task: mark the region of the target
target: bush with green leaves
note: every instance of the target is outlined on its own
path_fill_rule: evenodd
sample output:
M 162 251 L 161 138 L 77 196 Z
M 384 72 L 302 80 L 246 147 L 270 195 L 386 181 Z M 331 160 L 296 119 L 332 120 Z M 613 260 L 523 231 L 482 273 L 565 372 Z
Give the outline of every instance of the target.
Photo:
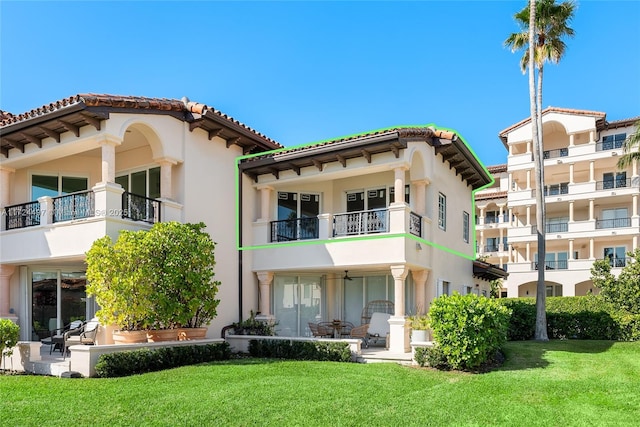
M 8 319 L 0 319 L 0 357 L 10 356 L 13 354 L 13 350 L 17 343 L 19 339 L 19 333 L 20 329 L 19 326 L 12 321 Z
M 233 334 L 238 335 L 276 336 L 275 327 L 277 323 L 259 320 L 256 317 L 255 312 L 251 311 L 250 313 L 250 317 L 242 321 L 233 323 L 232 326 L 233 330 Z
M 175 222 L 156 223 L 149 231 L 122 231 L 114 244 L 107 235 L 95 241 L 87 254 L 87 295 L 95 295 L 96 301 L 101 308 L 96 314 L 104 325 L 116 324 L 121 330 L 159 329 L 181 327 L 200 327 L 209 324 L 216 315 L 219 302 L 216 296 L 220 282 L 214 280 L 215 244 L 206 232 L 204 223 L 186 224 Z
M 349 362 L 351 361 L 351 352 L 348 343 L 344 342 L 295 341 L 293 340 L 268 340 L 250 340 L 249 345 L 249 352 L 252 357 L 272 358 L 302 360 Z
M 546 301 L 547 325 L 548 336 L 552 339 L 586 339 L 630 341 L 640 339 L 640 316 L 618 310 L 613 304 L 607 301 L 601 295 L 589 295 L 572 297 L 548 297 Z M 508 332 L 508 340 L 524 340 L 533 339 L 535 326 L 535 299 L 531 298 L 500 299 L 501 303 L 512 310 Z
M 637 248 L 634 252 L 630 252 L 626 255 L 630 258 L 622 269 L 620 275 L 616 278 L 611 272 L 611 265 L 609 260 L 596 260 L 591 269 L 592 280 L 595 286 L 600 289 L 600 295 L 607 301 L 611 303 L 619 310 L 623 312 L 637 315 L 640 314 L 640 248 Z
M 104 378 L 111 377 L 119 377 L 156 371 L 194 364 L 230 359 L 231 353 L 229 343 L 223 343 L 187 346 L 164 347 L 153 349 L 142 349 L 101 355 L 95 367 L 96 376 Z
M 429 366 L 441 370 L 447 370 L 451 369 L 446 356 L 440 347 L 436 345 L 428 347 L 419 347 L 415 349 L 415 353 L 414 358 L 416 362 L 420 367 Z
M 438 347 L 443 353 L 448 365 L 455 369 L 474 369 L 489 361 L 506 340 L 510 311 L 497 300 L 469 294 L 463 296 L 455 292 L 452 296 L 443 295 L 434 300 L 429 313 L 434 339 Z

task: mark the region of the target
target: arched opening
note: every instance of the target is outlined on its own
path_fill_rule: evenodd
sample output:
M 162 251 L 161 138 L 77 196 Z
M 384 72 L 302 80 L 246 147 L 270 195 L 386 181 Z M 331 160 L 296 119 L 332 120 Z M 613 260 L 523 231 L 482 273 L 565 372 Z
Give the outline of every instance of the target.
M 583 296 L 592 294 L 596 295 L 600 293 L 600 289 L 594 286 L 592 280 L 588 280 L 575 284 L 575 296 Z
M 537 289 L 537 281 L 532 281 L 519 285 L 518 290 L 518 297 L 536 297 Z M 563 296 L 563 285 L 559 283 L 551 281 L 545 281 L 545 289 L 547 297 L 558 296 Z

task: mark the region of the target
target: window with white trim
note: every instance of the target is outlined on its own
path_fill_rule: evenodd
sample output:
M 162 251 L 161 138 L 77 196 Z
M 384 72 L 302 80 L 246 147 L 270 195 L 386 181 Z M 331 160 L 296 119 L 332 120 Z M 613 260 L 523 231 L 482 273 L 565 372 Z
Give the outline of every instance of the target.
M 465 243 L 469 243 L 469 213 L 465 211 L 463 211 L 463 220 L 462 218 L 463 224 L 463 240 Z
M 438 227 L 443 230 L 446 230 L 446 197 L 443 193 L 439 193 L 438 198 Z

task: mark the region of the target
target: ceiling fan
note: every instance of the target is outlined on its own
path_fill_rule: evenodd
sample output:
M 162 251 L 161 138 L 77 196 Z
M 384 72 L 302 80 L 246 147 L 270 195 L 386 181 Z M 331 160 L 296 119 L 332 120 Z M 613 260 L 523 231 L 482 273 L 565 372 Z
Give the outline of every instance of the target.
M 348 275 L 348 270 L 345 270 L 345 274 L 343 278 L 343 280 L 348 280 L 350 281 L 354 279 L 352 278 Z

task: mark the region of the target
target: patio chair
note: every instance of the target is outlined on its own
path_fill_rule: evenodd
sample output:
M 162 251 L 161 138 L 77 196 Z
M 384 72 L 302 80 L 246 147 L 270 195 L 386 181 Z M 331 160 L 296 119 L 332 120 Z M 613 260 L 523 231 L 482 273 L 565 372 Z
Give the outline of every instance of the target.
M 59 350 L 64 354 L 65 348 L 65 335 L 70 332 L 80 334 L 83 323 L 83 320 L 75 320 L 61 328 L 55 329 L 50 330 L 50 347 L 50 356 L 52 353 L 52 351 Z
M 86 345 L 95 345 L 97 333 L 99 328 L 99 322 L 96 317 L 81 327 L 81 332 L 77 333 L 74 331 L 69 331 L 65 333 L 63 339 L 64 343 L 63 358 L 70 352 L 69 347 L 73 345 L 77 345 L 81 344 Z
M 355 327 L 353 327 L 350 332 L 350 337 L 353 338 L 361 338 L 365 346 L 365 348 L 368 348 L 368 332 L 369 324 L 365 324 Z
M 392 315 L 395 313 L 394 306 L 394 302 L 387 300 L 373 300 L 368 302 L 365 306 L 362 311 L 361 320 L 362 325 L 370 323 L 373 312 L 386 313 Z

